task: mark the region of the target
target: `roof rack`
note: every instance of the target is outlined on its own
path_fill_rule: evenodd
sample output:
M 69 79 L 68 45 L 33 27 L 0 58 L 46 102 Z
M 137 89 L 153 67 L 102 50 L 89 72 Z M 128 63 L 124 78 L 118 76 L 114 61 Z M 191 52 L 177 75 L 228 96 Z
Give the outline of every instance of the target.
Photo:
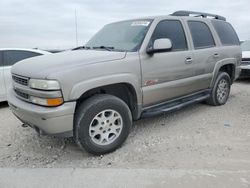
M 186 11 L 182 10 L 183 11 L 177 11 L 170 15 L 175 16 L 187 16 L 194 15 L 196 17 L 204 17 L 202 18 L 212 17 L 212 18 L 224 21 L 226 21 L 226 18 L 225 17 L 213 14 L 201 12 L 190 11 Z

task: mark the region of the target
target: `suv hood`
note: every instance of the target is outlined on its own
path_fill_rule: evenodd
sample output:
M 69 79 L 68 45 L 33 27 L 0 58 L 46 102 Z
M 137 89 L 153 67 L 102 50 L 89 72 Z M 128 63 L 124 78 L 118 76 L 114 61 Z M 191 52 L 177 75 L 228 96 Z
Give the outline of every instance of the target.
M 126 52 L 117 52 L 97 50 L 78 50 L 74 51 L 68 51 L 54 54 L 44 55 L 23 60 L 15 64 L 12 68 L 11 73 L 26 77 L 33 78 L 45 79 L 49 75 L 53 73 L 83 65 L 86 65 L 98 63 L 110 61 L 122 59 L 126 57 Z

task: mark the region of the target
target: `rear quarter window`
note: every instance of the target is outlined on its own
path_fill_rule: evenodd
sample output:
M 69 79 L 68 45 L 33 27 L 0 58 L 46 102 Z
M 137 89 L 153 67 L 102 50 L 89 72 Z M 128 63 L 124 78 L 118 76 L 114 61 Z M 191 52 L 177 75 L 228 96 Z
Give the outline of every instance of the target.
M 222 44 L 223 45 L 240 45 L 240 42 L 238 37 L 235 31 L 231 25 L 227 22 L 215 20 L 213 20 L 212 23 L 219 37 Z

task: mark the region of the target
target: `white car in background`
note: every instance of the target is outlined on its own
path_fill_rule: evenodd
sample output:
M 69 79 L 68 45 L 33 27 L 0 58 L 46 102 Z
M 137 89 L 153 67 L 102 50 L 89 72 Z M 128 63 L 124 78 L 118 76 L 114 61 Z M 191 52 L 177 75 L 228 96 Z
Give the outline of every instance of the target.
M 0 102 L 5 101 L 6 101 L 7 97 L 7 92 L 11 86 L 12 82 L 11 73 L 11 68 L 15 63 L 24 59 L 25 59 L 41 55 L 50 54 L 52 54 L 49 52 L 40 50 L 32 49 L 11 48 L 0 48 Z
M 242 52 L 242 56 L 241 69 L 242 70 L 241 73 L 240 78 L 250 78 L 250 40 L 246 41 L 245 41 L 241 43 Z

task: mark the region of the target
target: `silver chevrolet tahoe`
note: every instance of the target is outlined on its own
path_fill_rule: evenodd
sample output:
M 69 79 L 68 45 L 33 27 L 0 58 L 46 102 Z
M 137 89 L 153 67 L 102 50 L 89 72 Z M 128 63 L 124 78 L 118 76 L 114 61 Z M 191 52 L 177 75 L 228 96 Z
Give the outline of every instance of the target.
M 12 67 L 13 88 L 9 94 L 8 100 L 10 108 L 20 121 L 45 134 L 67 136 L 73 136 L 77 144 L 92 154 L 98 155 L 114 151 L 125 141 L 130 131 L 133 120 L 156 115 L 179 109 L 193 103 L 205 101 L 209 104 L 216 106 L 225 104 L 229 96 L 232 83 L 240 75 L 241 50 L 238 36 L 230 24 L 222 16 L 198 12 L 184 11 L 178 11 L 170 15 L 128 20 L 109 24 L 103 27 L 86 45 L 73 50 L 55 54 L 41 56 L 21 61 Z

